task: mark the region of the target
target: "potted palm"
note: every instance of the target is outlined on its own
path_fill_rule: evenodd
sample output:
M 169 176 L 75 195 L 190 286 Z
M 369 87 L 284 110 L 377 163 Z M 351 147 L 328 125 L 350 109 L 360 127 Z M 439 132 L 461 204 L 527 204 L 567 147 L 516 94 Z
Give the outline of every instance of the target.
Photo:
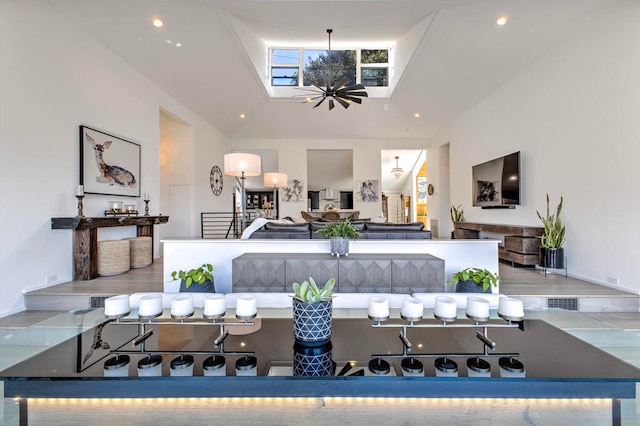
M 537 210 L 536 212 L 543 224 L 544 228 L 544 232 L 541 239 L 541 245 L 539 251 L 539 264 L 546 268 L 564 269 L 565 265 L 564 249 L 563 246 L 565 238 L 565 226 L 560 218 L 563 202 L 562 196 L 554 214 L 550 214 L 549 195 L 546 193 L 546 215 L 544 218 Z
M 464 214 L 463 208 L 459 204 L 456 208 L 454 205 L 451 205 L 450 210 L 450 217 L 454 228 L 455 230 L 456 223 L 463 222 L 466 220 Z M 451 234 L 451 238 L 453 239 L 455 238 L 454 233 L 456 231 L 452 231 Z
M 302 283 L 293 282 L 293 310 L 294 336 L 297 343 L 306 346 L 321 346 L 329 342 L 332 334 L 332 306 L 333 288 L 335 284 L 335 278 L 330 278 L 321 290 L 317 285 L 311 276 L 309 280 Z
M 330 238 L 331 242 L 331 254 L 339 256 L 343 255 L 348 257 L 349 247 L 349 239 L 356 240 L 360 237 L 360 233 L 357 228 L 346 219 L 346 220 L 339 222 L 333 222 L 329 223 L 323 228 L 317 231 L 318 235 L 323 238 Z
M 499 280 L 499 276 L 483 268 L 466 268 L 453 274 L 452 280 L 447 284 L 456 283 L 456 293 L 491 293 L 491 287 L 496 287 Z
M 201 292 L 214 293 L 215 289 L 214 278 L 212 274 L 213 268 L 211 264 L 206 263 L 201 265 L 200 267 L 188 270 L 180 270 L 171 272 L 172 281 L 181 280 L 180 292 Z

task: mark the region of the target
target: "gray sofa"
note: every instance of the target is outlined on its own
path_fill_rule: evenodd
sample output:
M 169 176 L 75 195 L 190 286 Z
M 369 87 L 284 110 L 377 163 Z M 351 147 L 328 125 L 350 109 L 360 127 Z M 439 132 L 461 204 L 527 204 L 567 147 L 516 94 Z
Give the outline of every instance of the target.
M 420 222 L 406 223 L 402 224 L 369 222 L 357 222 L 351 222 L 361 233 L 360 239 L 431 239 L 431 232 L 424 229 L 424 224 Z M 325 227 L 329 222 L 314 221 L 304 224 L 287 225 L 268 222 L 261 228 L 253 232 L 249 239 L 317 239 L 322 238 L 316 232 Z

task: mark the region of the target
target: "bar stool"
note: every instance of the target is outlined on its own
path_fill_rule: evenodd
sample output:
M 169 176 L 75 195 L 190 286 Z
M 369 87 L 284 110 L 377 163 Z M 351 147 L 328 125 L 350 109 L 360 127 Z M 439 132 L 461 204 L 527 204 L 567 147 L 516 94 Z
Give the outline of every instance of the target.
M 139 268 L 143 268 L 152 264 L 152 237 L 146 236 L 141 236 L 139 237 L 124 238 L 130 242 L 130 266 L 132 269 Z
M 130 244 L 129 240 L 106 240 L 98 242 L 98 276 L 109 276 L 118 275 L 129 271 L 130 267 Z

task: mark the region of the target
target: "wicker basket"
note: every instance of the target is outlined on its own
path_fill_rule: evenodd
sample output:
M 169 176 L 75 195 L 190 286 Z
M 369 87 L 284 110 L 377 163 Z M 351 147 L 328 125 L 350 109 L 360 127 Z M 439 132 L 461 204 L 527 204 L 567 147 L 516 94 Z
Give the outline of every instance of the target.
M 144 236 L 139 237 L 125 238 L 130 241 L 130 268 L 142 268 L 151 265 L 152 261 L 152 237 Z
M 105 240 L 98 242 L 98 275 L 103 276 L 109 276 L 121 274 L 130 270 L 130 244 L 129 240 Z

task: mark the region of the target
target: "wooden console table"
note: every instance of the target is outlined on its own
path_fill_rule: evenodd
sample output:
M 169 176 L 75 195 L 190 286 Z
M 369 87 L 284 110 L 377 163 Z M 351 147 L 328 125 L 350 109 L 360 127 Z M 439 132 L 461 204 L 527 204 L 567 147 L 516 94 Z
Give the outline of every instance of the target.
M 498 254 L 500 259 L 523 265 L 536 265 L 538 262 L 538 253 L 540 245 L 540 238 L 543 234 L 544 228 L 540 227 L 512 225 L 490 224 L 460 222 L 456 222 L 454 226 L 454 235 L 456 239 L 478 239 L 481 231 L 504 235 L 504 247 L 499 247 Z
M 51 229 L 68 229 L 73 230 L 73 279 L 78 281 L 95 279 L 98 275 L 97 246 L 97 228 L 128 226 L 137 226 L 137 236 L 150 236 L 153 240 L 154 225 L 168 223 L 169 216 L 123 216 L 121 217 L 87 217 L 51 218 Z M 153 243 L 152 245 L 152 261 L 153 259 Z

